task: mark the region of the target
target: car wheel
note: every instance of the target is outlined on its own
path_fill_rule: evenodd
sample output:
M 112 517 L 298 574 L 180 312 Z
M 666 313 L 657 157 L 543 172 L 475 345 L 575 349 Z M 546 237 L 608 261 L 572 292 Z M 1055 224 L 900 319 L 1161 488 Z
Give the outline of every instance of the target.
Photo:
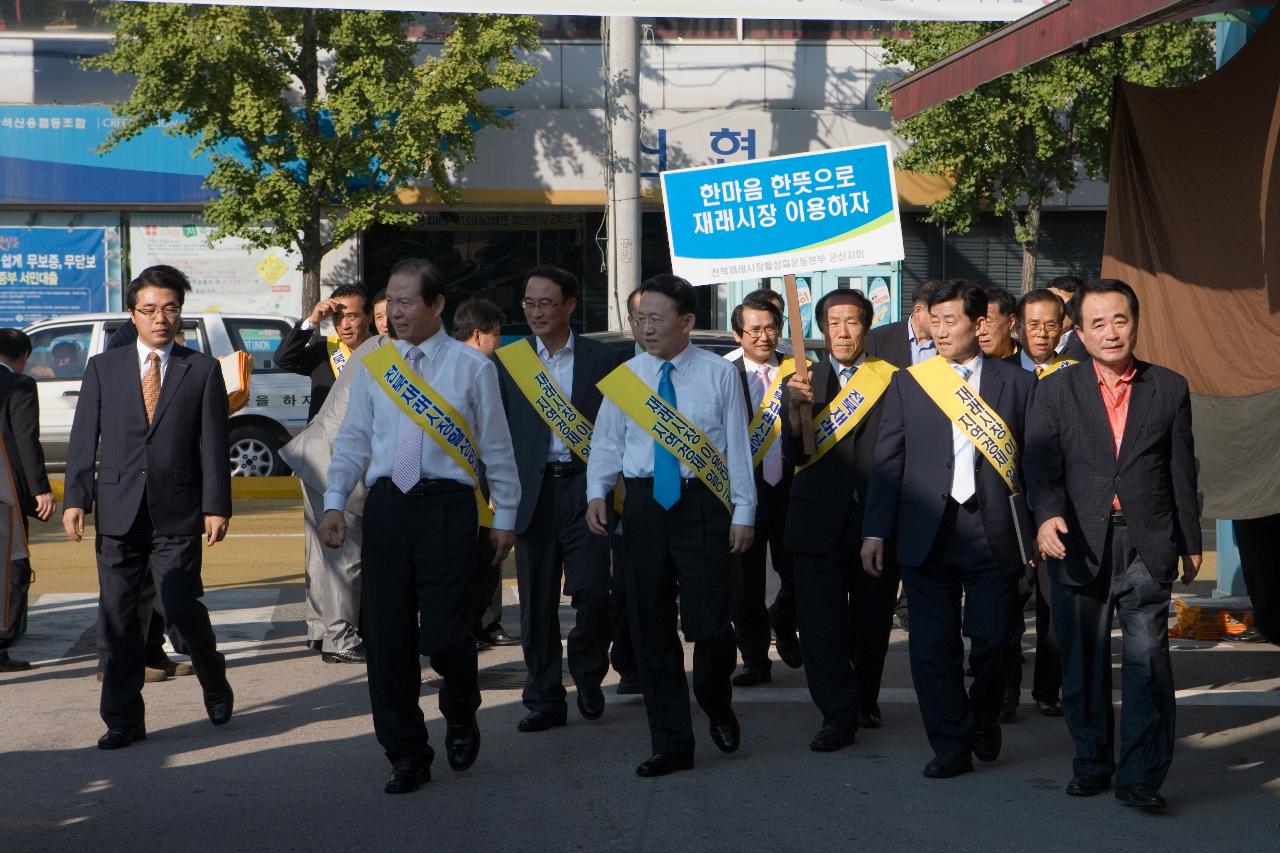
M 285 464 L 279 453 L 282 444 L 272 433 L 260 427 L 246 426 L 233 429 L 230 434 L 230 457 L 231 477 L 262 477 L 280 475 L 285 469 Z

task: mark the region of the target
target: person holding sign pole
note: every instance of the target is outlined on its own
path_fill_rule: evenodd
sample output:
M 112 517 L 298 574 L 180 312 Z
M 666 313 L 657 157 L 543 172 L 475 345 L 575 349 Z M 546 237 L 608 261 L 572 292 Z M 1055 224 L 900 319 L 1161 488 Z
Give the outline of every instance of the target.
M 569 322 L 576 308 L 578 282 L 571 273 L 550 265 L 536 267 L 527 275 L 521 305 L 533 334 L 497 350 L 501 387 L 521 484 L 521 500 L 515 523 L 517 576 L 521 608 L 521 639 L 528 673 L 522 699 L 529 712 L 517 725 L 520 732 L 535 732 L 566 725 L 566 692 L 562 682 L 559 604 L 562 590 L 571 600 L 577 619 L 567 638 L 568 666 L 577 687 L 577 706 L 584 719 L 598 720 L 606 709 L 601 683 L 608 670 L 613 621 L 610 609 L 610 553 L 608 540 L 592 535 L 586 524 L 586 471 L 592 427 L 603 397 L 595 385 L 620 364 L 615 349 L 573 333 Z
M 874 314 L 870 301 L 857 290 L 835 290 L 823 296 L 814 310 L 829 356 L 814 366 L 807 382 L 793 376 L 789 384 L 793 434 L 805 427 L 815 432 L 815 452 L 806 458 L 797 440 L 793 452 L 798 461 L 787 521 L 787 546 L 794 553 L 798 615 L 806 676 L 811 696 L 823 716 L 823 725 L 809 745 L 814 751 L 831 752 L 853 743 L 859 726 L 880 727 L 878 698 L 899 580 L 893 559 L 878 577 L 864 573 L 858 558 L 866 496 L 884 395 L 897 368 L 864 352 L 864 342 Z
M 440 322 L 445 303 L 444 277 L 430 261 L 409 258 L 393 267 L 388 287 L 388 314 L 397 338 L 363 358 L 351 383 L 347 413 L 334 443 L 319 537 L 329 547 L 341 547 L 347 532 L 342 508 L 362 474 L 370 488 L 364 513 L 362 627 L 365 636 L 369 687 L 375 733 L 394 769 L 384 788 L 388 794 L 407 793 L 429 780 L 433 754 L 419 701 L 421 677 L 419 655 L 427 655 L 444 681 L 438 700 L 447 723 L 445 745 L 449 766 L 458 772 L 470 768 L 479 753 L 480 734 L 475 715 L 480 703 L 476 647 L 470 631 L 475 613 L 471 560 L 479 525 L 488 525 L 497 563 L 512 549 L 520 488 L 494 364 L 481 353 L 449 336 Z M 494 508 L 491 520 L 479 487 L 481 459 Z
M 731 677 L 737 655 L 731 620 L 736 589 L 734 556 L 747 552 L 753 540 L 756 500 L 746 411 L 737 371 L 726 360 L 689 344 L 696 306 L 695 291 L 685 279 L 661 274 L 643 283 L 635 327 L 647 351 L 630 359 L 598 384 L 605 397 L 596 420 L 587 472 L 588 525 L 599 537 L 610 532 L 608 503 L 618 475 L 626 480 L 622 517 L 626 597 L 651 733 L 653 755 L 636 768 L 641 777 L 656 777 L 694 767 L 694 740 L 681 642 L 677 633 L 677 605 L 684 635 L 694 644 L 693 690 L 709 719 L 712 742 L 726 754 L 740 748 L 740 726 L 731 706 Z
M 890 546 L 899 564 L 911 610 L 910 663 L 925 728 L 936 756 L 923 770 L 928 778 L 949 778 L 973 770 L 971 756 L 993 762 L 1001 749 L 999 711 L 1019 578 L 1023 577 L 1029 545 L 1026 511 L 1021 492 L 1020 459 L 1024 426 L 1037 380 L 1010 363 L 982 356 L 977 334 L 987 315 L 987 293 L 969 280 L 950 280 L 930 295 L 928 308 L 932 335 L 940 355 L 896 373 L 885 398 L 864 519 L 862 557 L 865 570 L 877 578 L 884 573 Z M 964 635 L 972 641 L 969 659 L 975 678 L 968 694 L 964 691 Z

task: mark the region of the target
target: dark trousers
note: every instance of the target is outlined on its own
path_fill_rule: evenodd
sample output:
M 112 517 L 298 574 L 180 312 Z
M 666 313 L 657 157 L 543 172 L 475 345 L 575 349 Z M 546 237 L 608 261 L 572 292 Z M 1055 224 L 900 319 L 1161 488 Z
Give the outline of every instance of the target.
M 109 728 L 133 728 L 145 722 L 145 708 L 141 693 L 144 677 L 144 643 L 138 608 L 145 576 L 149 571 L 156 591 L 156 606 L 166 626 L 182 637 L 207 703 L 224 698 L 229 691 L 224 657 L 218 650 L 207 610 L 200 599 L 204 592 L 201 580 L 201 535 L 163 536 L 155 533 L 144 496 L 136 521 L 123 537 L 96 535 L 96 547 L 100 593 L 98 643 L 103 682 L 100 705 L 100 715 Z
M 949 500 L 930 554 L 919 567 L 900 567 L 911 610 L 909 647 L 912 676 L 926 732 L 936 753 L 967 753 L 972 749 L 976 717 L 998 715 L 1012 623 L 1011 613 L 1017 605 L 1017 573 L 997 563 L 990 550 L 979 510 L 963 508 Z M 969 662 L 975 676 L 967 695 L 964 686 L 964 649 L 962 636 L 970 639 Z
M 528 673 L 522 701 L 532 711 L 560 712 L 566 708 L 566 693 L 562 680 L 559 606 L 562 588 L 570 598 L 577 618 L 567 637 L 568 666 L 579 691 L 598 689 L 609 668 L 609 645 L 614 632 L 609 598 L 610 558 L 608 538 L 592 535 L 586 523 L 585 473 L 565 477 L 544 476 L 535 509 L 525 534 L 517 536 L 516 558 L 521 607 L 521 640 Z
M 609 538 L 612 561 L 612 573 L 609 596 L 610 608 L 615 628 L 610 653 L 610 662 L 614 670 L 621 675 L 635 674 L 638 666 L 636 659 L 633 640 L 626 605 L 626 585 L 624 575 L 624 555 L 621 534 L 611 533 Z
M 751 548 L 738 558 L 742 579 L 742 593 L 733 621 L 737 644 L 745 668 L 766 671 L 772 669 L 769 653 L 771 627 L 781 636 L 796 634 L 796 605 L 795 578 L 792 557 L 784 545 L 785 522 L 791 481 L 785 480 L 773 487 L 757 479 L 758 500 L 754 538 Z M 773 567 L 780 579 L 780 588 L 772 606 L 766 607 L 767 556 L 772 556 Z
M 0 651 L 7 649 L 24 631 L 29 598 L 29 590 L 33 575 L 29 558 L 18 558 L 10 561 L 8 572 L 1 575 L 3 587 L 0 591 Z M 26 516 L 21 516 L 25 536 L 29 523 Z
M 1072 770 L 1077 775 L 1116 777 L 1116 783 L 1161 785 L 1168 771 L 1174 746 L 1176 707 L 1168 640 L 1168 613 L 1172 584 L 1156 582 L 1135 549 L 1126 527 L 1111 527 L 1097 577 L 1086 586 L 1071 586 L 1055 581 L 1052 588 L 1055 625 L 1061 649 L 1063 672 L 1063 702 L 1065 717 L 1077 751 Z M 1123 637 L 1121 671 L 1122 717 L 1119 763 L 1114 760 L 1115 725 L 1112 698 L 1112 667 L 1111 634 L 1113 613 L 1117 616 Z
M 501 567 L 494 564 L 495 552 L 489 540 L 489 528 L 481 527 L 478 531 L 473 557 L 472 569 L 473 587 L 475 597 L 476 617 L 471 630 L 478 637 L 485 637 L 500 625 L 502 608 L 501 587 Z
M 1035 631 L 1036 637 L 1032 692 L 1032 698 L 1037 701 L 1051 702 L 1058 699 L 1062 682 L 1062 671 L 1059 651 L 1052 616 L 1050 584 L 1046 565 L 1042 560 L 1037 569 L 1034 587 L 1021 597 L 1021 607 L 1016 610 L 1014 617 L 1014 635 L 1009 651 L 1009 657 L 1006 669 L 1006 687 L 1016 689 L 1021 687 L 1023 671 L 1022 660 L 1022 636 L 1026 629 L 1024 612 L 1025 604 L 1034 596 L 1035 608 Z
M 364 517 L 362 619 L 366 649 L 369 688 L 375 733 L 391 763 L 408 758 L 433 759 L 420 702 L 420 654 L 430 656 L 432 666 L 445 680 L 439 694 L 439 708 L 449 724 L 470 725 L 480 704 L 476 649 L 470 630 L 476 611 L 471 569 L 478 528 L 475 501 L 471 488 L 451 483 L 424 495 L 406 495 L 383 487 L 381 479 L 369 492 Z
M 1280 564 L 1276 556 L 1280 551 L 1280 514 L 1253 519 L 1233 521 L 1233 526 L 1241 561 L 1241 570 L 1253 607 L 1255 627 L 1266 639 L 1275 644 L 1280 644 Z
M 899 575 L 895 562 L 888 558 L 883 576 L 874 579 L 861 568 L 859 541 L 850 534 L 853 525 L 846 525 L 846 535 L 841 536 L 834 551 L 821 555 L 798 553 L 794 555 L 797 616 L 806 677 L 811 697 L 822 714 L 824 725 L 836 724 L 856 729 L 858 711 L 876 707 L 897 597 Z
M 683 650 L 677 631 L 677 600 L 680 627 L 694 647 L 693 690 L 699 704 L 712 720 L 721 719 L 730 712 L 732 690 L 730 681 L 737 656 L 731 620 L 735 597 L 734 566 L 728 547 L 730 516 L 717 497 L 699 484 L 688 485 L 670 511 L 661 507 L 653 498 L 651 484 L 629 479 L 623 514 L 626 592 L 628 609 L 654 753 L 689 756 L 695 750 Z

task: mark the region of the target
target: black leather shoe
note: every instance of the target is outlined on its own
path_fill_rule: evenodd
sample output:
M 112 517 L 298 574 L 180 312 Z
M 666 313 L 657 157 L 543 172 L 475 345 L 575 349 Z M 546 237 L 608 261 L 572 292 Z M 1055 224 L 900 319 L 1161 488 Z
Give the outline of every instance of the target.
M 1115 791 L 1115 798 L 1124 805 L 1149 809 L 1162 809 L 1166 807 L 1166 801 L 1155 786 L 1147 784 L 1136 784 L 1134 785 L 1117 785 Z
M 605 710 L 605 698 L 602 690 L 599 686 L 586 690 L 579 688 L 577 698 L 577 705 L 581 714 L 586 720 L 593 721 L 601 718 Z
M 793 669 L 802 667 L 803 661 L 799 639 L 794 633 L 777 635 L 775 645 L 780 658 L 784 664 Z
M 732 685 L 738 687 L 751 687 L 770 682 L 771 680 L 771 671 L 766 669 L 744 667 L 743 670 L 732 678 Z
M 858 719 L 858 725 L 862 728 L 879 728 L 882 724 L 881 712 L 878 704 L 864 709 L 859 712 Z
M 734 713 L 730 708 L 724 716 L 711 720 L 709 728 L 712 741 L 719 750 L 725 753 L 733 753 L 739 748 L 741 736 L 739 721 Z
M 206 695 L 206 709 L 211 723 L 215 726 L 221 726 L 226 724 L 230 721 L 233 711 L 234 695 L 229 685 L 224 694 L 211 699 Z
M 1006 723 L 1012 722 L 1017 718 L 1020 700 L 1020 688 L 1006 688 L 1003 694 L 1001 708 L 999 714 L 999 721 Z
M 326 652 L 322 653 L 322 659 L 324 663 L 335 664 L 365 664 L 367 660 L 365 648 L 363 643 L 352 648 L 338 652 Z
M 943 753 L 938 755 L 926 765 L 923 771 L 923 775 L 929 778 L 951 778 L 973 771 L 973 765 L 969 753 Z
M 994 715 L 981 715 L 976 718 L 975 734 L 973 750 L 973 755 L 983 762 L 990 762 L 996 760 L 999 756 L 1002 744 L 1002 733 L 999 719 Z
M 448 763 L 454 771 L 465 771 L 473 765 L 478 755 L 481 739 L 478 725 L 474 720 L 467 724 L 449 724 L 446 729 L 445 742 Z
M 655 754 L 638 766 L 636 770 L 637 775 L 644 778 L 650 778 L 664 776 L 675 772 L 692 769 L 694 765 L 693 754 L 681 756 L 672 756 L 661 754 Z
M 412 792 L 430 781 L 430 764 L 419 759 L 404 759 L 395 763 L 391 774 L 385 783 L 384 790 L 386 794 L 403 794 Z
M 480 637 L 473 637 L 477 653 L 486 651 L 492 648 L 492 645 L 486 640 Z
M 31 669 L 31 662 L 11 658 L 7 650 L 0 650 L 0 672 L 6 672 L 25 671 Z
M 488 634 L 487 641 L 494 646 L 513 646 L 520 645 L 521 639 L 517 637 L 512 637 L 500 626 Z
M 146 736 L 145 725 L 140 725 L 133 729 L 113 727 L 100 737 L 97 743 L 99 749 L 108 750 L 113 750 L 127 747 L 134 742 L 144 740 Z
M 1041 715 L 1051 717 L 1062 717 L 1064 714 L 1063 706 L 1059 700 L 1055 699 L 1050 701 L 1043 701 L 1037 700 L 1035 704 L 1037 709 Z
M 531 712 L 517 724 L 517 729 L 521 732 L 541 732 L 552 728 L 565 726 L 567 722 L 567 714 L 563 711 L 553 713 L 535 710 Z M 603 696 L 600 702 L 603 706 Z
M 620 679 L 616 687 L 615 691 L 617 695 L 640 695 L 643 693 L 638 674 L 632 670 L 621 674 Z
M 1094 796 L 1110 788 L 1112 780 L 1107 776 L 1100 776 L 1078 775 L 1072 777 L 1066 788 L 1066 793 L 1071 796 L 1084 797 Z
M 824 726 L 814 737 L 809 745 L 811 750 L 821 752 L 832 752 L 837 751 L 848 745 L 853 745 L 856 741 L 856 728 L 833 723 Z

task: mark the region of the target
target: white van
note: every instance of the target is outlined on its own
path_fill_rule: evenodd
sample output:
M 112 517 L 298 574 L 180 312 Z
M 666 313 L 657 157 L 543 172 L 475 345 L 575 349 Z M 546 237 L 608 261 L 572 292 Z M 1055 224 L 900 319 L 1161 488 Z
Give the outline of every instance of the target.
M 183 344 L 217 358 L 240 349 L 255 357 L 249 403 L 230 418 L 231 467 L 233 476 L 270 476 L 290 473 L 278 450 L 306 425 L 312 379 L 277 369 L 273 356 L 280 342 L 296 322 L 291 318 L 267 315 L 198 313 L 182 317 Z M 38 383 L 41 438 L 49 471 L 65 471 L 70 432 L 87 358 L 103 351 L 114 332 L 130 318 L 126 312 L 67 315 L 37 323 L 25 329 L 34 347 L 26 370 Z

